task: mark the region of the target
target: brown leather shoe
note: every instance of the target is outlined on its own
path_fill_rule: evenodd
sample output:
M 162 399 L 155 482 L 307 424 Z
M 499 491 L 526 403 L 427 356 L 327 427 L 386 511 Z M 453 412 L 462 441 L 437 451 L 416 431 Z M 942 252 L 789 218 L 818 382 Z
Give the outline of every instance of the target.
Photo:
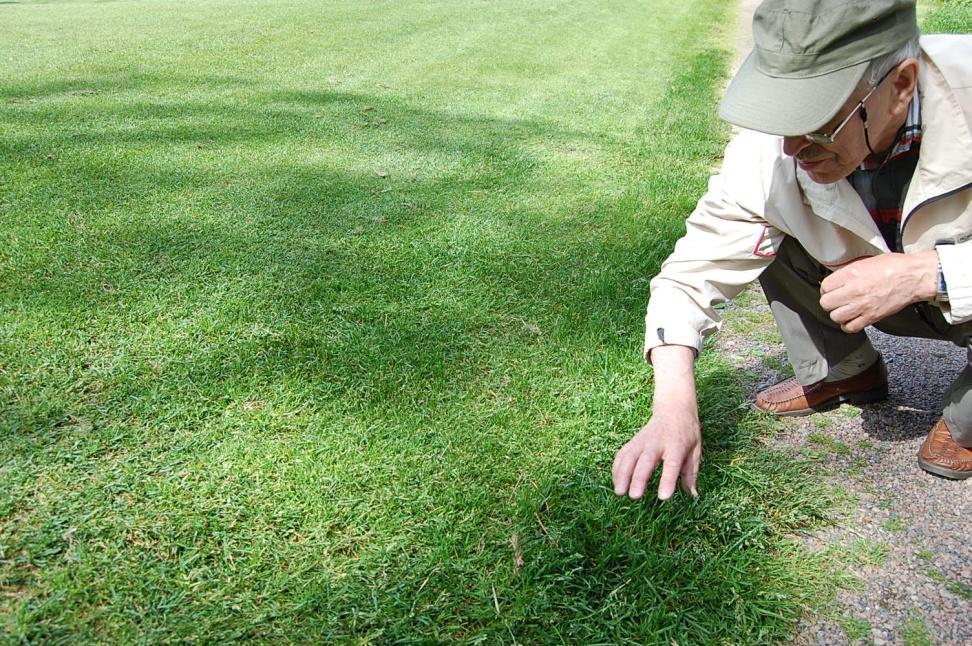
M 972 477 L 972 450 L 962 447 L 953 440 L 944 418 L 941 418 L 933 427 L 927 436 L 918 454 L 918 462 L 920 467 L 926 471 L 949 479 L 960 480 Z
M 860 374 L 843 380 L 831 382 L 820 381 L 809 386 L 803 386 L 793 377 L 780 382 L 757 393 L 754 404 L 757 408 L 782 416 L 801 416 L 832 409 L 843 403 L 863 404 L 881 401 L 888 396 L 887 369 L 882 359 L 878 358 L 873 365 Z

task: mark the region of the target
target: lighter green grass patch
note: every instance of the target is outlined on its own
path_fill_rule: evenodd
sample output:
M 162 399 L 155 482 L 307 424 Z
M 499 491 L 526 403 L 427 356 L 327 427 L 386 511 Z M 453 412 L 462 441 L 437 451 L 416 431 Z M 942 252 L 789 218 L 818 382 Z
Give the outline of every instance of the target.
M 919 14 L 923 32 L 928 33 L 972 33 L 972 0 L 935 0 L 937 1 L 919 3 Z
M 879 566 L 885 562 L 890 552 L 890 546 L 885 543 L 860 539 L 852 542 L 845 547 L 845 553 L 848 560 L 856 565 L 865 566 Z

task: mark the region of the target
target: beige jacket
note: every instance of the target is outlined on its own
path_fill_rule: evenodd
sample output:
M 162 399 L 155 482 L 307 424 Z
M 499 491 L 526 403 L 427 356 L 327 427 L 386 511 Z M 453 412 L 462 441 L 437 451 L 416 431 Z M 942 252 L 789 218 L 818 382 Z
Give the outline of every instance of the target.
M 828 185 L 814 183 L 782 149 L 782 137 L 744 130 L 728 144 L 721 172 L 710 180 L 708 189 L 687 221 L 687 231 L 651 283 L 651 296 L 646 315 L 645 358 L 655 345 L 678 344 L 701 350 L 703 339 L 720 328 L 720 318 L 715 306 L 733 298 L 769 264 L 786 234 L 797 239 L 817 261 L 833 269 L 862 258 L 890 251 L 856 192 L 845 179 Z M 950 301 L 941 305 L 945 317 L 952 325 L 972 320 L 972 36 L 966 35 L 923 37 L 919 77 L 923 132 L 920 157 L 904 203 L 902 222 L 902 241 L 905 253 L 938 249 Z

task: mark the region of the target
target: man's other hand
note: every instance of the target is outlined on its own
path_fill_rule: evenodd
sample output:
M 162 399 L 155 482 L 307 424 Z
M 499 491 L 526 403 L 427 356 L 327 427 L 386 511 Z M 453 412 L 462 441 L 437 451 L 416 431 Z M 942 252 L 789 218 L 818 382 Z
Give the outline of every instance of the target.
M 820 305 L 846 333 L 856 333 L 916 302 L 932 300 L 936 296 L 938 261 L 937 252 L 931 251 L 913 254 L 889 253 L 858 260 L 835 271 L 821 282 L 821 292 Z
M 673 495 L 677 481 L 681 481 L 682 490 L 697 497 L 696 481 L 700 463 L 702 448 L 700 426 L 697 413 L 697 406 L 676 407 L 671 410 L 657 410 L 649 422 L 627 443 L 617 453 L 611 470 L 616 495 L 627 495 L 634 499 L 641 499 L 659 462 L 663 463 L 662 473 L 658 487 L 658 498 L 665 501 Z

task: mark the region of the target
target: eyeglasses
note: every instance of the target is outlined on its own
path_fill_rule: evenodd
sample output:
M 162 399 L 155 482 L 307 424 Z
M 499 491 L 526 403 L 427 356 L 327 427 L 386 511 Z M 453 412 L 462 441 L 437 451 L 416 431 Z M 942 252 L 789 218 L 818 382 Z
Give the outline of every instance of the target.
M 817 132 L 808 133 L 803 135 L 806 139 L 815 144 L 833 144 L 840 131 L 846 126 L 855 114 L 860 113 L 866 132 L 867 124 L 867 112 L 864 105 L 868 99 L 895 68 L 893 68 L 885 73 L 849 113 L 837 127 L 829 134 Z

